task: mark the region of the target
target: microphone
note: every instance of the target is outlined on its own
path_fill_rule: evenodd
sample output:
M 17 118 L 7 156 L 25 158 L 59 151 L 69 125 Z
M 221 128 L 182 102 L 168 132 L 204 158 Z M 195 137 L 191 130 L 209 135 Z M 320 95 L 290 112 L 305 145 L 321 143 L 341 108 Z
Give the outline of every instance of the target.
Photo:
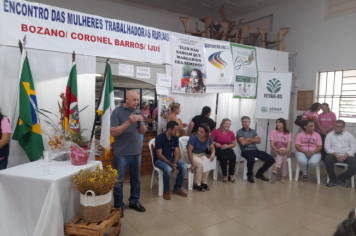
M 139 109 L 138 108 L 135 112 L 136 115 L 141 115 L 141 113 Z M 138 127 L 142 126 L 141 125 L 141 121 L 137 121 Z

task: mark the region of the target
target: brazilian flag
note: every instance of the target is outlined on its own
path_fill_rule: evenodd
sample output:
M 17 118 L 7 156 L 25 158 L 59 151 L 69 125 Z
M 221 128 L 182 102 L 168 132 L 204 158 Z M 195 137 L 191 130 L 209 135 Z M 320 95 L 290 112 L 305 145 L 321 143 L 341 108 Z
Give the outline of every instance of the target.
M 42 156 L 44 149 L 41 130 L 40 122 L 37 112 L 36 114 L 37 106 L 37 102 L 35 90 L 30 67 L 26 52 L 27 51 L 23 52 L 25 57 L 22 68 L 20 81 L 19 88 L 19 117 L 18 121 L 13 137 L 14 140 L 18 140 L 18 142 L 23 149 L 27 154 L 31 162 L 37 160 Z

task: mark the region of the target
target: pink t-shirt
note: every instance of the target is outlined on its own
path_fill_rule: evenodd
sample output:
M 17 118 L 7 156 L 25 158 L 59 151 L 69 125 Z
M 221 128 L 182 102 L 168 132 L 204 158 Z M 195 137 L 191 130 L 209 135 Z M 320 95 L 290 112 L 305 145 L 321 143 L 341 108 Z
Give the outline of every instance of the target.
M 228 145 L 232 143 L 235 139 L 235 134 L 231 131 L 229 131 L 226 135 L 221 132 L 220 129 L 215 129 L 211 134 L 212 139 L 213 137 L 214 142 L 218 143 L 222 145 L 226 144 Z
M 158 108 L 155 108 L 153 112 L 152 117 L 154 119 L 156 119 L 158 112 Z
M 314 118 L 315 123 L 318 119 L 318 113 L 317 112 L 313 112 L 310 110 L 308 110 L 304 113 L 303 117 L 309 118 L 307 117 L 314 117 Z
M 4 116 L 1 122 L 1 127 L 2 133 L 10 133 L 10 134 L 12 133 L 11 128 L 11 126 L 9 122 L 7 117 Z M 5 157 L 0 157 L 0 161 L 1 160 Z
M 311 133 L 313 134 L 307 134 L 303 131 L 297 135 L 296 140 L 296 144 L 299 144 L 304 151 L 313 151 L 315 150 L 317 145 L 322 145 L 321 135 L 316 132 Z
M 274 146 L 278 149 L 283 148 L 287 148 L 288 141 L 289 142 L 291 142 L 291 133 L 287 134 L 283 133 L 284 132 L 279 132 L 276 130 L 272 130 L 270 134 L 270 140 L 273 141 L 274 141 Z
M 150 110 L 148 109 L 145 111 L 141 109 L 142 114 L 143 116 L 150 115 Z
M 319 124 L 324 128 L 329 127 L 334 124 L 336 120 L 336 116 L 335 113 L 331 112 L 327 113 L 323 113 L 319 114 L 318 121 Z M 333 131 L 333 128 L 329 128 L 331 129 L 327 130 L 327 133 L 329 133 Z M 317 131 L 321 133 L 321 131 L 318 127 Z

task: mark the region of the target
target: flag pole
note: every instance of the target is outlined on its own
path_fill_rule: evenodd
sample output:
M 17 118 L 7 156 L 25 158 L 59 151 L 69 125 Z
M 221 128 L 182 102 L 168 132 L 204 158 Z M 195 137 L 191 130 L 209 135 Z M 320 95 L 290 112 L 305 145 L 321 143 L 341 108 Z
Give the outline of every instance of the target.
M 11 121 L 12 123 L 12 130 L 14 130 L 16 126 L 17 122 L 15 121 L 15 117 L 18 103 L 19 93 L 19 89 L 22 71 L 24 61 L 25 53 L 24 46 L 25 48 L 26 42 L 26 35 L 23 40 L 23 44 L 20 39 L 18 43 L 21 55 L 21 60 L 19 76 L 16 90 L 14 107 Z
M 104 76 L 102 85 L 99 98 L 98 107 L 101 103 L 102 95 L 106 79 L 107 75 L 107 64 L 109 61 L 109 57 L 106 61 L 106 64 L 104 72 Z M 95 110 L 95 118 L 93 124 L 92 130 L 90 138 L 90 146 L 89 144 L 90 148 L 92 144 L 92 140 L 94 135 L 95 126 L 97 119 L 98 121 L 99 115 Z

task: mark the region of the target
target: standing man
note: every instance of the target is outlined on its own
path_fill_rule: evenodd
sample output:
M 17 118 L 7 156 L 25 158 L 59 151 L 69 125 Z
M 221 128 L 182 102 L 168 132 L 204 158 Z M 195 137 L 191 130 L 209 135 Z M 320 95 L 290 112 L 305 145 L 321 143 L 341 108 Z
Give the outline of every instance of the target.
M 126 168 L 129 167 L 131 194 L 128 207 L 140 212 L 144 212 L 145 208 L 139 203 L 140 193 L 140 185 L 141 187 L 140 178 L 141 152 L 141 141 L 140 134 L 144 134 L 146 131 L 146 127 L 144 124 L 142 114 L 140 110 L 136 110 L 139 100 L 139 96 L 137 92 L 130 90 L 132 91 L 127 92 L 126 99 L 126 103 L 118 107 L 112 112 L 110 133 L 114 138 L 114 168 L 118 171 L 119 179 L 119 183 L 114 188 L 114 206 L 117 208 L 121 208 L 123 218 L 123 181 L 125 176 Z
M 196 133 L 197 132 L 200 125 L 200 124 L 205 123 L 209 125 L 210 131 L 211 133 L 216 127 L 216 122 L 210 118 L 209 118 L 211 114 L 211 108 L 207 106 L 204 106 L 202 110 L 201 115 L 198 115 L 194 117 L 190 123 L 187 131 L 187 135 L 190 136 L 194 133 Z
M 183 192 L 181 188 L 187 170 L 187 166 L 179 160 L 180 155 L 179 154 L 179 142 L 178 138 L 176 134 L 179 128 L 179 124 L 175 121 L 171 121 L 167 123 L 166 129 L 167 128 L 166 132 L 162 133 L 156 137 L 155 142 L 155 146 L 156 154 L 154 158 L 154 165 L 163 171 L 163 180 L 164 188 L 163 197 L 166 201 L 171 199 L 169 191 L 170 189 L 170 175 L 172 171 L 177 174 L 176 183 L 174 187 L 173 193 L 183 197 L 187 197 L 187 194 Z
M 349 186 L 346 180 L 350 180 L 351 177 L 356 174 L 356 160 L 355 156 L 356 148 L 356 144 L 355 139 L 352 134 L 345 130 L 345 122 L 342 120 L 337 120 L 334 125 L 334 130 L 327 135 L 325 141 L 325 150 L 327 154 L 325 160 L 325 165 L 330 178 L 330 181 L 326 184 L 328 187 L 332 187 L 338 185 L 345 187 Z M 338 176 L 336 176 L 333 165 L 337 163 L 344 163 L 348 164 L 348 170 Z
M 241 156 L 245 158 L 247 162 L 247 179 L 250 183 L 254 183 L 253 173 L 253 169 L 255 161 L 255 157 L 259 159 L 264 162 L 265 162 L 263 166 L 259 169 L 255 176 L 255 177 L 264 181 L 268 181 L 270 180 L 263 175 L 275 162 L 274 157 L 270 155 L 263 151 L 258 150 L 256 144 L 261 144 L 261 139 L 255 130 L 249 128 L 250 123 L 250 119 L 248 116 L 244 116 L 241 118 L 242 128 L 237 131 L 236 137 L 241 149 Z

